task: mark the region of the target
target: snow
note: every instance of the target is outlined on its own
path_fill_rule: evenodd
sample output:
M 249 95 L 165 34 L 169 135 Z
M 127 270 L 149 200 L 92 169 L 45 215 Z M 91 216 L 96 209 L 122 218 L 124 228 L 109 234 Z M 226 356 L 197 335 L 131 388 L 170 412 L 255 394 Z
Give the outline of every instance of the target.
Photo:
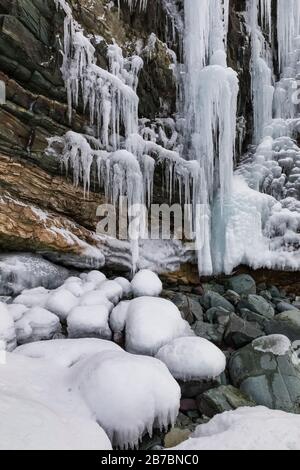
M 77 306 L 79 301 L 77 297 L 76 297 L 68 290 L 64 288 L 60 288 L 57 290 L 50 294 L 46 304 L 46 308 L 59 317 L 61 321 L 66 321 L 67 317 L 71 310 Z
M 165 365 L 153 358 L 136 356 L 124 352 L 114 351 L 108 351 L 94 356 L 75 365 L 72 370 L 74 380 L 72 390 L 78 390 L 90 408 L 96 419 L 106 432 L 114 445 L 123 448 L 138 446 L 139 441 L 147 431 L 151 435 L 154 426 L 162 429 L 174 424 L 179 410 L 180 388 L 168 371 Z
M 101 339 L 89 338 L 82 338 L 80 339 L 62 339 L 38 342 L 19 346 L 14 352 L 17 354 L 31 358 L 42 359 L 52 362 L 60 366 L 66 367 L 70 367 L 82 360 L 105 351 L 121 351 L 121 348 L 113 342 Z
M 262 337 L 252 342 L 252 345 L 255 350 L 264 353 L 270 353 L 277 356 L 283 356 L 290 352 L 292 347 L 291 341 L 287 337 L 283 335 L 271 335 Z
M 6 351 L 12 351 L 16 346 L 16 336 L 13 318 L 9 312 L 5 303 L 0 303 L 0 341 L 4 343 Z
M 115 334 L 120 334 L 124 331 L 127 317 L 129 308 L 131 301 L 126 300 L 128 301 L 123 301 L 118 304 L 113 310 L 111 313 L 109 322 L 112 330 Z
M 70 338 L 90 338 L 111 339 L 112 334 L 108 324 L 109 312 L 107 305 L 95 305 L 91 306 L 79 306 L 71 310 L 67 318 L 68 334 Z
M 99 284 L 105 281 L 106 280 L 106 276 L 102 273 L 98 271 L 92 271 L 88 273 L 87 274 L 85 281 L 88 282 L 94 282 L 98 284 Z
M 129 306 L 126 322 L 126 349 L 128 352 L 147 355 L 151 355 L 155 356 L 160 348 L 174 339 L 183 336 L 188 336 L 193 334 L 187 322 L 182 319 L 180 312 L 176 306 L 171 302 L 167 300 L 154 297 L 141 297 L 132 301 Z
M 112 310 L 113 306 L 113 305 L 108 299 L 104 292 L 100 290 L 93 290 L 87 292 L 80 298 L 79 303 L 80 306 L 90 306 L 105 305 L 108 309 Z
M 84 419 L 80 419 L 75 416 L 66 416 L 63 414 L 58 414 L 53 410 L 47 406 L 36 401 L 28 399 L 24 399 L 21 395 L 10 394 L 0 391 L 0 450 L 14 450 L 18 451 L 41 450 L 111 450 L 111 444 L 105 432 L 94 422 Z
M 20 304 L 8 304 L 7 306 L 7 310 L 8 310 L 12 317 L 15 322 L 21 319 L 25 312 L 28 311 L 28 307 L 25 306 Z
M 132 288 L 131 284 L 126 278 L 122 277 L 118 277 L 113 280 L 116 282 L 120 285 L 123 291 L 123 299 L 124 297 L 128 298 L 131 296 L 132 292 Z
M 0 412 L 1 416 L 0 427 L 0 447 L 15 448 L 49 448 L 90 448 L 94 449 L 98 447 L 105 449 L 110 449 L 109 442 L 104 432 L 95 423 L 87 406 L 80 397 L 70 390 L 70 373 L 68 369 L 40 359 L 32 359 L 16 354 L 7 353 L 5 364 L 1 365 L 0 384 Z
M 57 316 L 43 308 L 36 307 L 25 312 L 21 319 L 16 322 L 15 325 L 16 334 L 17 338 L 17 342 L 19 345 L 33 342 L 43 340 L 48 340 L 53 338 L 55 334 L 59 334 L 61 331 L 61 327 L 59 319 Z
M 119 302 L 123 295 L 123 290 L 121 286 L 118 282 L 112 280 L 108 280 L 104 282 L 99 286 L 99 292 L 104 295 L 107 299 L 109 301 L 113 303 L 113 304 L 117 304 Z
M 242 408 L 215 416 L 209 423 L 198 426 L 192 438 L 184 442 L 175 448 L 175 450 L 193 451 L 194 450 L 254 450 L 300 450 L 300 416 L 286 413 L 281 411 L 275 411 L 262 407 L 256 407 L 252 408 Z
M 161 348 L 157 353 L 156 358 L 164 362 L 174 377 L 183 381 L 200 380 L 215 379 L 223 373 L 226 367 L 226 358 L 222 351 L 213 344 L 204 338 L 192 337 L 185 337 L 183 338 L 177 338 Z
M 21 294 L 14 299 L 13 303 L 16 304 L 20 304 L 29 308 L 36 307 L 44 307 L 48 300 L 49 292 L 49 291 L 42 287 L 36 287 L 38 288 L 23 290 Z
M 157 275 L 153 272 L 149 270 L 140 270 L 134 277 L 131 283 L 133 294 L 136 297 L 149 296 L 153 297 L 157 296 L 158 297 L 161 293 L 163 288 L 162 283 Z

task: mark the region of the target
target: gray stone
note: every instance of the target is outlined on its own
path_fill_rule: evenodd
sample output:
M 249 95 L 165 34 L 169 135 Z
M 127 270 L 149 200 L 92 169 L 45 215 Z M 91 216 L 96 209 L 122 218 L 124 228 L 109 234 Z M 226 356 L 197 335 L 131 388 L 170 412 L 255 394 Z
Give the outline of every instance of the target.
M 231 314 L 229 323 L 225 331 L 224 340 L 227 345 L 236 348 L 240 348 L 250 343 L 255 339 L 264 335 L 264 332 L 261 328 L 259 324 L 255 323 L 251 323 L 246 321 L 234 314 Z
M 216 345 L 218 346 L 222 345 L 225 328 L 221 325 L 214 325 L 198 321 L 192 327 L 193 330 L 197 336 L 204 338 L 212 342 Z
M 217 308 L 216 307 L 209 309 L 205 314 L 205 318 L 209 323 L 214 324 L 218 324 L 224 326 L 228 324 L 230 317 L 231 312 L 221 307 Z
M 229 290 L 232 290 L 240 295 L 256 294 L 256 284 L 254 279 L 249 275 L 245 274 L 240 274 L 242 275 L 235 276 L 229 279 L 228 279 L 226 284 Z
M 281 296 L 281 294 L 279 290 L 276 286 L 270 286 L 268 290 L 269 290 L 269 291 L 272 296 L 272 298 L 280 298 Z
M 216 308 L 221 307 L 229 311 L 234 312 L 235 310 L 234 306 L 227 300 L 219 294 L 215 292 L 211 291 L 205 293 L 203 297 L 201 297 L 201 302 L 203 306 L 206 310 L 216 307 Z
M 259 405 L 262 405 L 272 409 L 277 409 L 295 413 L 300 413 L 300 367 L 293 363 L 291 350 L 283 356 L 276 355 L 271 352 L 263 352 L 258 350 L 251 344 L 233 354 L 229 362 L 229 371 L 232 383 Z
M 273 306 L 266 300 L 262 297 L 258 295 L 255 295 L 251 294 L 246 298 L 241 301 L 238 306 L 239 310 L 243 308 L 245 308 L 254 312 L 264 317 L 269 319 L 273 319 L 275 315 L 275 311 Z
M 297 310 L 290 310 L 292 311 L 283 312 L 275 316 L 274 320 L 265 324 L 265 329 L 267 334 L 281 334 L 287 336 L 292 342 L 295 341 L 300 340 L 300 312 Z
M 267 321 L 268 323 L 268 320 L 262 316 L 250 310 L 246 309 L 241 309 L 239 313 L 239 315 L 242 319 L 247 321 L 248 322 L 253 322 L 259 324 L 263 330 Z
M 279 313 L 286 312 L 294 310 L 299 312 L 300 315 L 300 310 L 294 305 L 290 303 L 283 301 L 282 301 L 277 304 L 276 308 Z
M 239 294 L 232 290 L 227 290 L 224 295 L 224 298 L 234 305 L 235 307 L 240 302 L 241 298 Z
M 176 305 L 180 311 L 183 317 L 188 323 L 193 324 L 196 320 L 201 321 L 203 320 L 203 310 L 199 300 L 199 297 L 193 294 L 188 294 L 174 291 L 170 290 L 163 290 L 162 297 L 172 301 Z
M 190 381 L 186 382 L 178 381 L 179 384 L 181 388 L 181 391 L 182 399 L 186 399 L 195 398 L 200 395 L 201 395 L 208 390 L 215 388 L 221 385 L 222 385 L 222 379 L 221 377 L 217 378 L 219 379 L 213 380 Z
M 226 411 L 230 411 L 235 410 L 241 407 L 252 407 L 256 405 L 256 403 L 238 389 L 230 385 L 226 386 L 222 386 L 207 391 L 197 398 L 198 407 L 202 414 L 211 418 Z
M 225 287 L 222 285 L 215 282 L 211 282 L 209 283 L 204 283 L 203 282 L 202 287 L 205 293 L 212 292 L 210 291 L 215 292 L 221 295 L 223 295 L 225 292 Z

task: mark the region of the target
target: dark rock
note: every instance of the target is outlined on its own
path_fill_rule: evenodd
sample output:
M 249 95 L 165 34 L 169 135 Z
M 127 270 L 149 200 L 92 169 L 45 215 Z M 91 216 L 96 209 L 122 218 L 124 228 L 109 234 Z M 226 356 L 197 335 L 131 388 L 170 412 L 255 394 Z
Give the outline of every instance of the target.
M 246 321 L 234 314 L 231 314 L 229 323 L 225 331 L 224 340 L 227 345 L 236 348 L 240 348 L 248 344 L 257 338 L 264 335 L 264 332 L 261 328 L 259 324 Z
M 273 409 L 283 410 L 289 412 L 296 413 L 300 413 L 300 366 L 294 363 L 291 349 L 281 356 L 268 351 L 273 348 L 275 343 L 282 340 L 282 337 L 267 337 L 247 346 L 233 354 L 229 362 L 229 370 L 232 383 L 258 404 Z
M 282 301 L 277 304 L 276 308 L 279 313 L 286 312 L 294 310 L 299 312 L 300 315 L 300 310 L 294 305 L 290 303 Z
M 201 299 L 201 303 L 206 310 L 216 307 L 216 308 L 221 307 L 229 311 L 234 312 L 235 310 L 233 305 L 221 295 L 219 293 L 211 291 L 207 291 Z
M 203 310 L 199 300 L 199 297 L 193 294 L 185 294 L 180 292 L 176 292 L 171 290 L 164 290 L 161 296 L 169 300 L 170 300 L 177 306 L 181 313 L 183 318 L 191 324 L 193 324 L 196 320 L 203 321 Z
M 195 410 L 197 410 L 197 405 L 196 400 L 188 398 L 186 399 L 182 399 L 180 402 L 180 411 L 185 412 Z
M 254 279 L 249 275 L 245 274 L 240 274 L 242 275 L 235 276 L 227 280 L 227 284 L 228 289 L 233 291 L 240 295 L 256 294 L 256 284 Z
M 221 379 L 217 379 L 219 380 L 201 381 L 197 381 L 183 382 L 179 381 L 179 384 L 181 388 L 182 398 L 184 399 L 191 398 L 195 399 L 198 396 L 202 394 L 206 391 L 219 386 L 221 385 Z
M 256 323 L 260 325 L 260 326 L 264 331 L 265 324 L 270 320 L 268 320 L 264 317 L 247 309 L 242 309 L 239 311 L 239 315 L 242 319 L 247 321 L 248 322 Z
M 223 338 L 225 329 L 224 326 L 220 325 L 213 325 L 199 321 L 192 326 L 193 330 L 197 336 L 204 338 L 212 342 L 217 346 L 221 346 L 223 342 Z
M 292 310 L 287 312 L 283 312 L 277 315 L 274 320 L 266 323 L 265 326 L 266 333 L 270 335 L 275 334 L 281 334 L 287 336 L 291 341 L 295 341 L 300 340 L 300 312 L 297 310 Z
M 273 306 L 261 296 L 250 294 L 252 295 L 249 295 L 238 304 L 238 308 L 240 311 L 243 307 L 254 312 L 264 317 L 269 319 L 273 319 L 275 315 L 275 311 Z
M 198 407 L 201 413 L 211 418 L 226 411 L 231 411 L 241 407 L 251 407 L 256 405 L 254 401 L 253 401 L 238 389 L 234 387 L 229 385 L 230 386 L 221 386 L 217 388 L 209 390 L 197 398 Z
M 225 292 L 224 297 L 227 300 L 232 304 L 235 306 L 240 302 L 241 298 L 239 294 L 232 290 L 229 290 Z
M 217 324 L 225 327 L 228 323 L 230 319 L 230 316 L 231 312 L 221 307 L 217 308 L 215 307 L 206 311 L 205 316 L 206 321 L 207 321 L 212 324 Z

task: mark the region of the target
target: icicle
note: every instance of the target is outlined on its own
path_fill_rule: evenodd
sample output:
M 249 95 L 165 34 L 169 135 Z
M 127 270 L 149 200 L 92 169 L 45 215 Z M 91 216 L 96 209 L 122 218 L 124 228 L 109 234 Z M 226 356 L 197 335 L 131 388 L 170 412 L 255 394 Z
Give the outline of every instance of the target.
M 292 53 L 294 48 L 294 41 L 296 37 L 300 35 L 300 4 L 299 0 L 277 0 L 277 32 L 279 56 L 279 64 L 281 72 L 287 66 L 289 59 L 290 53 Z

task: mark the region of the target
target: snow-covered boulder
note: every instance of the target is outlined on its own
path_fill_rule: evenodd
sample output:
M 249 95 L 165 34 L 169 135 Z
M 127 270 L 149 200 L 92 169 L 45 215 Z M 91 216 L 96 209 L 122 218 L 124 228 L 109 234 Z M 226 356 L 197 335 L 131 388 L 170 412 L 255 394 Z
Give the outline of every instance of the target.
M 153 427 L 167 428 L 167 426 L 174 423 L 178 414 L 180 398 L 180 388 L 169 372 L 165 365 L 156 359 L 148 357 L 136 356 L 124 352 L 108 351 L 91 357 L 78 363 L 71 369 L 73 376 L 73 390 L 79 390 L 82 396 L 96 419 L 106 432 L 115 446 L 127 448 L 137 446 L 140 440 L 146 432 L 152 433 Z
M 50 408 L 36 401 L 25 399 L 20 396 L 10 395 L 0 390 L 0 450 L 35 450 L 112 450 L 111 444 L 106 434 L 97 423 L 86 419 L 80 419 L 74 416 L 59 414 Z
M 20 295 L 16 297 L 13 303 L 18 304 L 24 305 L 29 308 L 38 307 L 45 307 L 49 297 L 49 291 L 42 287 L 38 287 L 36 288 L 30 289 L 28 290 L 24 290 Z
M 8 303 L 7 308 L 9 312 L 12 316 L 14 321 L 16 321 L 20 320 L 25 313 L 26 312 L 30 309 L 29 308 L 23 305 L 19 304 L 9 304 Z
M 14 322 L 12 315 L 8 311 L 6 304 L 0 302 L 0 342 L 3 342 L 7 351 L 12 351 L 16 346 L 16 336 Z
M 84 293 L 85 292 L 84 290 L 83 283 L 81 279 L 76 277 L 70 277 L 72 278 L 68 278 L 63 285 L 62 288 L 66 289 L 70 292 L 76 297 L 81 297 Z
M 138 272 L 134 277 L 131 283 L 133 294 L 136 297 L 149 296 L 154 297 L 158 297 L 161 293 L 163 289 L 162 283 L 157 275 L 153 272 L 145 269 Z
M 155 355 L 160 348 L 174 339 L 183 336 L 188 336 L 193 334 L 189 325 L 186 321 L 182 319 L 179 309 L 171 302 L 167 300 L 154 297 L 142 297 L 130 301 L 126 322 L 126 350 L 133 353 L 149 355 Z
M 92 306 L 79 306 L 74 308 L 70 313 L 67 320 L 68 330 L 68 334 L 70 338 L 91 338 L 112 339 L 112 333 L 108 324 L 110 309 L 105 305 L 94 305 Z
M 107 351 L 115 350 L 116 351 L 123 351 L 120 347 L 111 341 L 92 338 L 84 338 L 80 339 L 62 339 L 37 342 L 17 347 L 14 353 L 22 355 L 27 357 L 39 359 L 44 359 L 65 367 L 70 367 L 82 360 L 90 356 Z
M 80 298 L 79 302 L 79 306 L 91 306 L 104 305 L 111 311 L 113 308 L 113 304 L 109 301 L 104 293 L 98 290 L 95 290 L 87 292 Z
M 206 339 L 197 337 L 184 337 L 182 338 L 177 338 L 161 348 L 156 355 L 158 359 L 164 362 L 174 377 L 183 381 L 215 379 L 223 373 L 226 367 L 226 358 L 222 351 Z
M 77 306 L 79 302 L 78 298 L 74 295 L 68 290 L 64 288 L 61 288 L 55 291 L 50 294 L 46 304 L 46 308 L 59 317 L 61 321 L 66 321 L 67 318 L 71 310 Z
M 188 440 L 177 446 L 175 450 L 191 451 L 198 450 L 238 450 L 242 451 L 257 450 L 300 450 L 300 416 L 279 411 L 275 411 L 262 407 L 255 407 L 251 408 L 242 408 L 215 416 L 209 423 L 201 425 L 197 428 L 191 439 Z
M 99 271 L 92 271 L 86 274 L 85 281 L 88 282 L 93 282 L 97 284 L 100 284 L 106 280 L 106 276 L 102 273 Z
M 113 310 L 110 316 L 110 326 L 112 330 L 115 334 L 120 334 L 124 331 L 128 312 L 130 303 L 131 301 L 128 300 L 120 302 Z
M 126 278 L 122 277 L 119 277 L 113 280 L 118 283 L 122 288 L 123 292 L 123 298 L 130 298 L 132 294 L 132 288 L 131 284 Z
M 15 327 L 17 339 L 17 344 L 24 344 L 26 343 L 44 340 L 48 340 L 53 338 L 55 334 L 61 333 L 61 327 L 59 318 L 54 314 L 45 309 L 40 307 L 36 307 L 27 311 L 22 317 L 22 318 L 15 323 Z
M 123 295 L 123 290 L 121 286 L 118 282 L 114 281 L 104 281 L 99 287 L 99 292 L 106 296 L 107 299 L 111 302 L 116 305 L 121 299 Z

